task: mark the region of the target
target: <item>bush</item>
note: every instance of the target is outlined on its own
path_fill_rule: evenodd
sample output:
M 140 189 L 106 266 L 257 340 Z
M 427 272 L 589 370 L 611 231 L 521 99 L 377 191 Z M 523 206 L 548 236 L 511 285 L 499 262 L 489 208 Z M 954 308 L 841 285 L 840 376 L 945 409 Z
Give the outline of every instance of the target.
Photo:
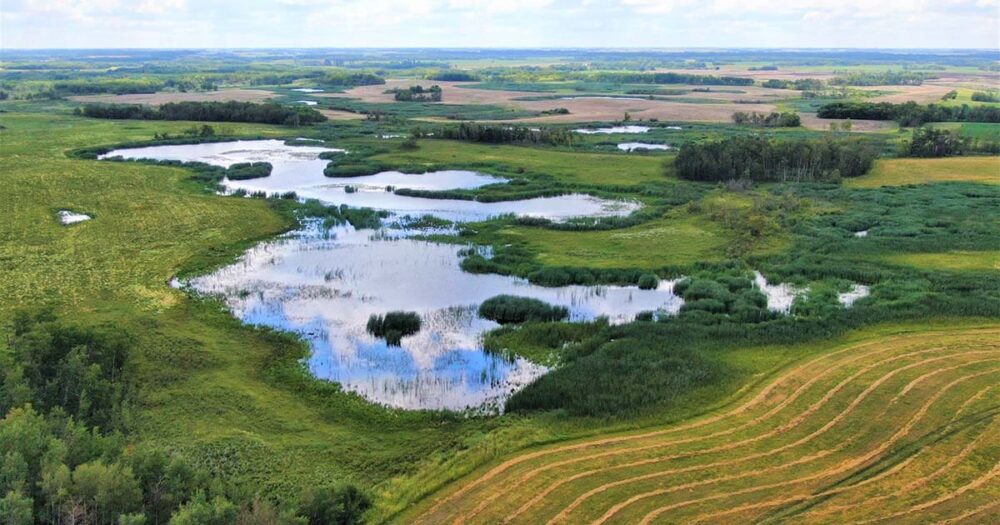
M 637 283 L 640 289 L 649 290 L 656 289 L 659 284 L 659 278 L 654 274 L 648 273 L 640 276 L 640 277 Z
M 371 501 L 369 497 L 354 486 L 347 486 L 339 489 L 323 488 L 315 489 L 308 492 L 300 505 L 299 514 L 306 518 L 308 525 L 353 525 L 363 523 L 363 515 L 371 506 Z
M 226 177 L 231 180 L 244 180 L 267 177 L 271 174 L 273 167 L 269 162 L 262 162 L 252 163 L 248 162 L 234 164 L 227 169 L 226 173 Z
M 418 333 L 421 327 L 421 320 L 418 314 L 414 312 L 410 312 L 395 311 L 380 315 L 374 314 L 370 316 L 366 326 L 366 331 L 376 337 L 382 338 L 392 345 L 399 345 L 403 337 Z
M 481 305 L 478 312 L 481 317 L 503 324 L 531 322 L 547 322 L 563 320 L 570 314 L 566 307 L 550 305 L 537 299 L 507 295 L 499 295 L 484 301 Z

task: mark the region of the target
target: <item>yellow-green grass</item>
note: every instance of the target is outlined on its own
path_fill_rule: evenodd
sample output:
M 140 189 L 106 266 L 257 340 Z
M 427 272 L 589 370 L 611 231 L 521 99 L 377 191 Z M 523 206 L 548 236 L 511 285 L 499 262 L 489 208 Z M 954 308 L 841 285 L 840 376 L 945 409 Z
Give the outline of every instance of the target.
M 64 152 L 77 147 L 152 139 L 154 132 L 178 133 L 192 123 L 100 121 L 60 115 L 2 114 L 0 173 L 5 186 L 0 205 L 0 334 L 16 309 L 51 304 L 66 322 L 85 324 L 108 323 L 126 330 L 136 338 L 134 356 L 140 399 L 130 414 L 134 440 L 178 450 L 249 490 L 291 497 L 307 487 L 351 480 L 366 486 L 411 468 L 415 460 L 452 446 L 467 432 L 487 423 L 443 420 L 424 414 L 404 414 L 376 408 L 351 395 L 303 393 L 266 377 L 264 363 L 280 345 L 270 336 L 247 328 L 214 303 L 195 300 L 168 286 L 168 279 L 179 271 L 218 264 L 240 253 L 247 243 L 285 230 L 290 224 L 259 200 L 218 197 L 184 181 L 192 174 L 182 169 L 67 158 Z M 263 126 L 223 125 L 232 133 L 251 135 L 294 135 L 298 130 Z M 55 211 L 64 208 L 91 214 L 94 219 L 71 226 L 60 226 Z
M 718 260 L 725 257 L 725 250 L 729 237 L 721 226 L 703 217 L 680 212 L 671 212 L 665 218 L 629 228 L 603 231 L 565 231 L 537 228 L 508 228 L 501 231 L 507 238 L 525 241 L 543 264 L 557 266 L 578 266 L 598 268 L 628 268 L 632 267 L 654 269 L 672 266 L 685 266 L 696 262 Z
M 885 328 L 866 330 L 830 344 L 814 345 L 804 356 L 749 388 L 723 409 L 680 423 L 534 448 L 499 459 L 446 487 L 398 518 L 400 523 L 739 523 L 755 522 L 840 523 L 880 519 L 889 522 L 933 521 L 960 518 L 979 524 L 1000 516 L 1000 325 L 963 322 L 890 331 Z
M 888 255 L 881 258 L 887 262 L 931 270 L 959 270 L 974 271 L 995 270 L 1000 271 L 1000 251 L 994 250 L 992 251 L 965 251 L 918 253 L 905 253 Z
M 445 163 L 497 163 L 513 168 L 524 168 L 525 172 L 548 174 L 566 182 L 608 185 L 632 185 L 665 179 L 663 157 L 597 153 L 583 153 L 541 148 L 534 148 L 504 145 L 487 145 L 441 140 L 421 140 L 417 150 L 378 155 L 375 159 L 390 163 L 440 164 Z
M 469 418 L 384 410 L 353 396 L 300 388 L 269 376 L 265 364 L 281 346 L 272 337 L 244 326 L 216 303 L 197 300 L 168 286 L 168 279 L 179 272 L 219 264 L 239 254 L 248 243 L 284 230 L 290 225 L 259 200 L 218 197 L 185 180 L 191 175 L 183 169 L 67 158 L 65 151 L 80 147 L 151 139 L 154 133 L 178 133 L 193 124 L 177 122 L 102 121 L 48 113 L 0 113 L 0 176 L 5 184 L 0 213 L 0 350 L 5 352 L 3 332 L 14 310 L 50 303 L 65 321 L 86 325 L 109 322 L 136 337 L 134 356 L 139 398 L 129 413 L 134 443 L 158 445 L 181 452 L 248 491 L 292 498 L 306 488 L 337 482 L 354 482 L 378 495 L 375 519 L 397 512 L 427 492 L 496 456 L 528 445 L 690 416 L 734 390 L 742 381 L 786 356 L 783 352 L 731 355 L 731 380 L 690 392 L 675 404 L 639 419 L 619 421 L 566 418 L 556 414 L 491 418 Z M 297 136 L 302 130 L 263 126 L 215 125 L 231 134 Z M 59 225 L 55 211 L 64 208 L 93 215 L 92 220 L 70 226 Z
M 925 159 L 879 159 L 870 173 L 864 176 L 845 180 L 845 186 L 857 188 L 870 188 L 884 186 L 946 182 L 972 182 L 990 184 L 1000 184 L 1000 157 L 992 156 L 983 157 L 960 157 Z
M 698 202 L 699 211 L 693 213 L 686 208 L 675 208 L 659 219 L 628 228 L 591 231 L 567 231 L 550 229 L 512 226 L 499 231 L 506 241 L 524 241 L 532 252 L 537 253 L 538 261 L 546 265 L 600 268 L 630 268 L 657 269 L 692 265 L 696 263 L 722 260 L 728 256 L 727 250 L 734 237 L 732 229 L 744 227 L 739 223 L 726 225 L 727 211 L 746 212 L 754 205 L 750 196 L 728 193 L 713 192 Z M 788 246 L 789 237 L 781 231 L 772 233 L 752 247 L 753 255 L 759 255 L 780 251 Z M 744 216 L 734 212 L 733 217 Z

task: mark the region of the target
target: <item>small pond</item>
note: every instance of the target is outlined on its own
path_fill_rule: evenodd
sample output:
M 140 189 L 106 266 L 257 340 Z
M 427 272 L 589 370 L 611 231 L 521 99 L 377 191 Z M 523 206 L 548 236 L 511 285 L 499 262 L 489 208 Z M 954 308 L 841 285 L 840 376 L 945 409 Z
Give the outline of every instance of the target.
M 652 128 L 645 126 L 629 125 L 627 126 L 617 126 L 602 128 L 584 128 L 574 129 L 575 132 L 583 134 L 628 134 L 647 133 Z
M 69 225 L 93 219 L 92 217 L 86 214 L 79 213 L 68 210 L 59 210 L 57 215 L 62 225 Z
M 617 148 L 622 151 L 631 152 L 639 150 L 670 150 L 671 146 L 663 144 L 657 144 L 638 142 L 627 142 L 618 144 Z

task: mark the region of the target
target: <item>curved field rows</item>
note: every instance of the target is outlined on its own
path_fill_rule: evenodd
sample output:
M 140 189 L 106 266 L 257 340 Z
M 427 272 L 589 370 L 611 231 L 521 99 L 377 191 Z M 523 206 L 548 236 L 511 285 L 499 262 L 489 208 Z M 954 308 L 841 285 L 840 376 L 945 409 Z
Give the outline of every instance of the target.
M 420 523 L 726 523 L 771 522 L 818 523 L 985 523 L 1000 519 L 1000 328 L 976 328 L 885 337 L 838 348 L 794 365 L 726 411 L 683 424 L 631 434 L 573 442 L 526 452 L 470 476 L 439 492 L 413 521 Z

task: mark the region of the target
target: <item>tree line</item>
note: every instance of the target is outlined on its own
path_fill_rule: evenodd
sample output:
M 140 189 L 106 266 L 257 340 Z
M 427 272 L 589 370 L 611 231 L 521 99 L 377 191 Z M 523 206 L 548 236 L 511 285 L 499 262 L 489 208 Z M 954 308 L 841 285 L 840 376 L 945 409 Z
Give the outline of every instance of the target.
M 463 122 L 457 126 L 446 127 L 437 131 L 434 137 L 446 139 L 496 144 L 533 144 L 568 145 L 572 143 L 573 135 L 570 130 L 557 128 L 531 128 L 519 126 L 467 123 Z M 418 130 L 414 135 L 423 135 Z
M 433 85 L 426 89 L 419 85 L 415 85 L 408 88 L 397 88 L 389 91 L 394 94 L 395 101 L 414 102 L 440 102 L 442 99 L 442 91 L 441 87 L 437 85 Z
M 100 327 L 75 327 L 62 323 L 49 311 L 16 313 L 9 329 L 8 352 L 0 352 L 0 522 L 5 524 L 150 525 L 216 525 L 263 523 L 281 525 L 358 524 L 371 504 L 369 497 L 352 486 L 319 487 L 305 492 L 298 500 L 277 505 L 265 499 L 245 495 L 175 453 L 140 444 L 129 446 L 126 433 L 136 386 L 132 362 L 133 338 L 118 330 Z
M 769 113 L 751 112 L 736 112 L 732 114 L 732 119 L 735 124 L 743 126 L 762 127 L 799 127 L 801 123 L 800 117 L 797 113 L 789 112 L 773 112 Z
M 271 103 L 231 102 L 182 102 L 168 103 L 157 107 L 135 104 L 86 104 L 80 112 L 83 116 L 106 119 L 177 120 L 239 122 L 274 124 L 298 126 L 325 121 L 326 117 L 314 109 L 303 107 L 292 107 Z
M 886 102 L 834 102 L 820 107 L 817 113 L 817 117 L 835 119 L 888 120 L 895 120 L 902 126 L 917 126 L 930 122 L 977 122 L 1000 123 L 1000 108 L 987 106 L 972 106 L 965 104 L 958 106 L 947 106 L 935 104 L 923 105 L 911 101 L 898 104 Z
M 756 181 L 836 181 L 843 177 L 857 177 L 869 171 L 878 155 L 875 149 L 857 140 L 835 140 L 830 138 L 774 141 L 758 136 L 736 136 L 713 142 L 683 144 L 674 162 L 677 175 L 685 179 L 699 181 L 723 181 L 745 179 Z

